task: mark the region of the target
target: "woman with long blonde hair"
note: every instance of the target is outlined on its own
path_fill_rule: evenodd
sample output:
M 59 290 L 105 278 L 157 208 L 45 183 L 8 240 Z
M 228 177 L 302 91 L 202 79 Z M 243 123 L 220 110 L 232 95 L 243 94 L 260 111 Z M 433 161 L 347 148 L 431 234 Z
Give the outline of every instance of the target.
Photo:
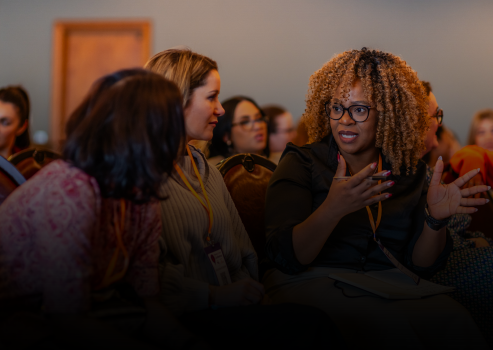
M 258 265 L 256 253 L 221 175 L 215 167 L 209 164 L 202 151 L 191 145 L 192 141 L 208 141 L 212 139 L 214 129 L 225 111 L 218 99 L 221 86 L 221 81 L 216 61 L 187 49 L 170 49 L 158 53 L 148 61 L 145 67 L 175 82 L 182 92 L 187 143 L 176 161 L 175 171 L 161 189 L 168 199 L 161 201 L 162 230 L 160 275 L 161 283 L 161 300 L 192 331 L 207 338 L 211 330 L 203 324 L 214 324 L 215 329 L 221 329 L 221 340 L 214 346 L 222 348 L 250 349 L 261 341 L 264 346 L 292 348 L 317 344 L 323 331 L 330 329 L 331 336 L 338 341 L 338 332 L 325 315 L 316 309 L 299 305 L 259 305 L 268 303 L 263 285 L 258 282 Z M 290 317 L 309 321 L 293 321 Z

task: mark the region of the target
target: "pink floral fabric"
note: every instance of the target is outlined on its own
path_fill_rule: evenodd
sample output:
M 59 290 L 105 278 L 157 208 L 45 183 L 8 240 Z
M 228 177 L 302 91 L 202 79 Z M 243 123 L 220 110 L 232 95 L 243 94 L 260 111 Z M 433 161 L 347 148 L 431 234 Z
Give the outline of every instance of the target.
M 117 245 L 114 222 L 121 215 L 120 200 L 102 198 L 96 180 L 80 170 L 59 159 L 49 164 L 11 194 L 0 207 L 0 298 L 12 298 L 41 296 L 44 310 L 48 312 L 82 312 L 90 309 L 90 293 L 101 284 Z M 138 205 L 126 201 L 126 214 L 122 239 L 130 259 L 129 266 L 124 279 L 132 285 L 140 296 L 153 296 L 159 293 L 158 272 L 159 246 L 158 241 L 161 231 L 159 202 Z M 125 263 L 120 252 L 114 273 L 121 272 Z

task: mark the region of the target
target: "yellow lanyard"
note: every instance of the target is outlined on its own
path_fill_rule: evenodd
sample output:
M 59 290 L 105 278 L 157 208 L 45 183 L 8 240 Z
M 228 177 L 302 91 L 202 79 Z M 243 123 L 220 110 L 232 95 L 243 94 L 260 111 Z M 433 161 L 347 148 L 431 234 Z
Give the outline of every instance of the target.
M 128 268 L 129 262 L 129 258 L 128 253 L 123 243 L 122 234 L 124 230 L 126 209 L 125 203 L 125 199 L 120 199 L 120 204 L 121 210 L 120 221 L 118 224 L 117 215 L 117 210 L 115 206 L 114 210 L 114 214 L 113 218 L 114 222 L 115 232 L 117 239 L 117 246 L 111 259 L 103 280 L 101 284 L 97 289 L 104 288 L 117 281 L 121 279 L 125 274 Z M 115 269 L 119 254 L 120 249 L 124 257 L 124 265 L 123 270 L 116 274 L 112 275 Z
M 376 231 L 381 221 L 382 213 L 382 205 L 380 200 L 378 203 L 378 212 L 376 224 L 375 222 L 371 211 L 369 207 L 370 206 L 366 206 L 370 222 L 374 235 L 373 234 L 373 238 L 376 242 Z M 382 159 L 380 153 L 379 155 L 378 172 L 382 172 Z M 379 180 L 377 184 L 381 184 L 381 180 Z
M 188 180 L 185 176 L 181 168 L 175 162 L 174 166 L 179 175 L 187 187 L 192 193 L 199 201 L 208 214 L 209 218 L 208 232 L 206 240 L 210 243 L 210 236 L 211 230 L 213 223 L 213 213 L 211 205 L 207 194 L 202 180 L 188 145 L 187 144 L 186 149 L 191 161 L 195 173 L 198 179 L 205 198 L 206 199 L 207 207 L 205 204 L 193 188 Z

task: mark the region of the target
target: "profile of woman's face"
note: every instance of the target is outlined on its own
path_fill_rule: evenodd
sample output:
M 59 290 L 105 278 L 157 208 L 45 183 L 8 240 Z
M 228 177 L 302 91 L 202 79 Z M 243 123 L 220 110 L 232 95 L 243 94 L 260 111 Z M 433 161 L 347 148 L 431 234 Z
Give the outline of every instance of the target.
M 341 152 L 348 154 L 357 155 L 375 147 L 378 117 L 378 113 L 374 104 L 365 97 L 361 81 L 357 80 L 353 84 L 349 92 L 349 96 L 347 100 L 343 100 L 341 90 L 341 86 L 337 89 L 331 102 L 331 106 L 335 106 L 334 108 L 339 105 L 345 108 L 355 105 L 371 106 L 370 112 L 367 120 L 362 122 L 357 122 L 351 118 L 347 110 L 344 110 L 344 113 L 339 120 L 330 119 L 330 124 L 333 136 Z
M 20 125 L 20 118 L 18 114 L 16 106 L 13 104 L 8 102 L 4 102 L 0 100 L 0 154 L 6 158 L 11 155 L 12 149 L 15 142 L 16 137 L 23 133 L 28 124 L 24 126 Z
M 493 151 L 493 119 L 484 119 L 480 121 L 477 129 L 475 139 L 475 144 L 489 151 Z
M 253 153 L 260 154 L 265 149 L 267 140 L 267 127 L 266 123 L 262 118 L 261 112 L 254 104 L 246 100 L 242 100 L 236 107 L 233 118 L 232 123 L 230 140 L 234 147 L 235 152 L 240 153 Z M 225 141 L 229 141 L 229 135 L 225 135 Z
M 208 141 L 212 139 L 213 135 L 213 131 L 218 122 L 218 118 L 224 114 L 224 110 L 218 99 L 220 91 L 221 83 L 219 74 L 217 70 L 212 70 L 208 75 L 203 86 L 196 88 L 184 110 L 185 125 L 187 137 L 187 142 L 193 140 L 203 140 Z

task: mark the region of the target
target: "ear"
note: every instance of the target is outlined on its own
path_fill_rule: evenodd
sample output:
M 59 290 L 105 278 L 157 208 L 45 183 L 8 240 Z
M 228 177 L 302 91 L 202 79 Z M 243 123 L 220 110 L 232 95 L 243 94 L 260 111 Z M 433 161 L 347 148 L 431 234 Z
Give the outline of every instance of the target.
M 226 143 L 228 143 L 229 140 L 230 142 L 230 135 L 227 133 L 225 133 L 223 137 L 223 141 Z
M 22 126 L 16 131 L 16 136 L 19 136 L 24 133 L 28 126 L 28 121 L 26 120 Z

